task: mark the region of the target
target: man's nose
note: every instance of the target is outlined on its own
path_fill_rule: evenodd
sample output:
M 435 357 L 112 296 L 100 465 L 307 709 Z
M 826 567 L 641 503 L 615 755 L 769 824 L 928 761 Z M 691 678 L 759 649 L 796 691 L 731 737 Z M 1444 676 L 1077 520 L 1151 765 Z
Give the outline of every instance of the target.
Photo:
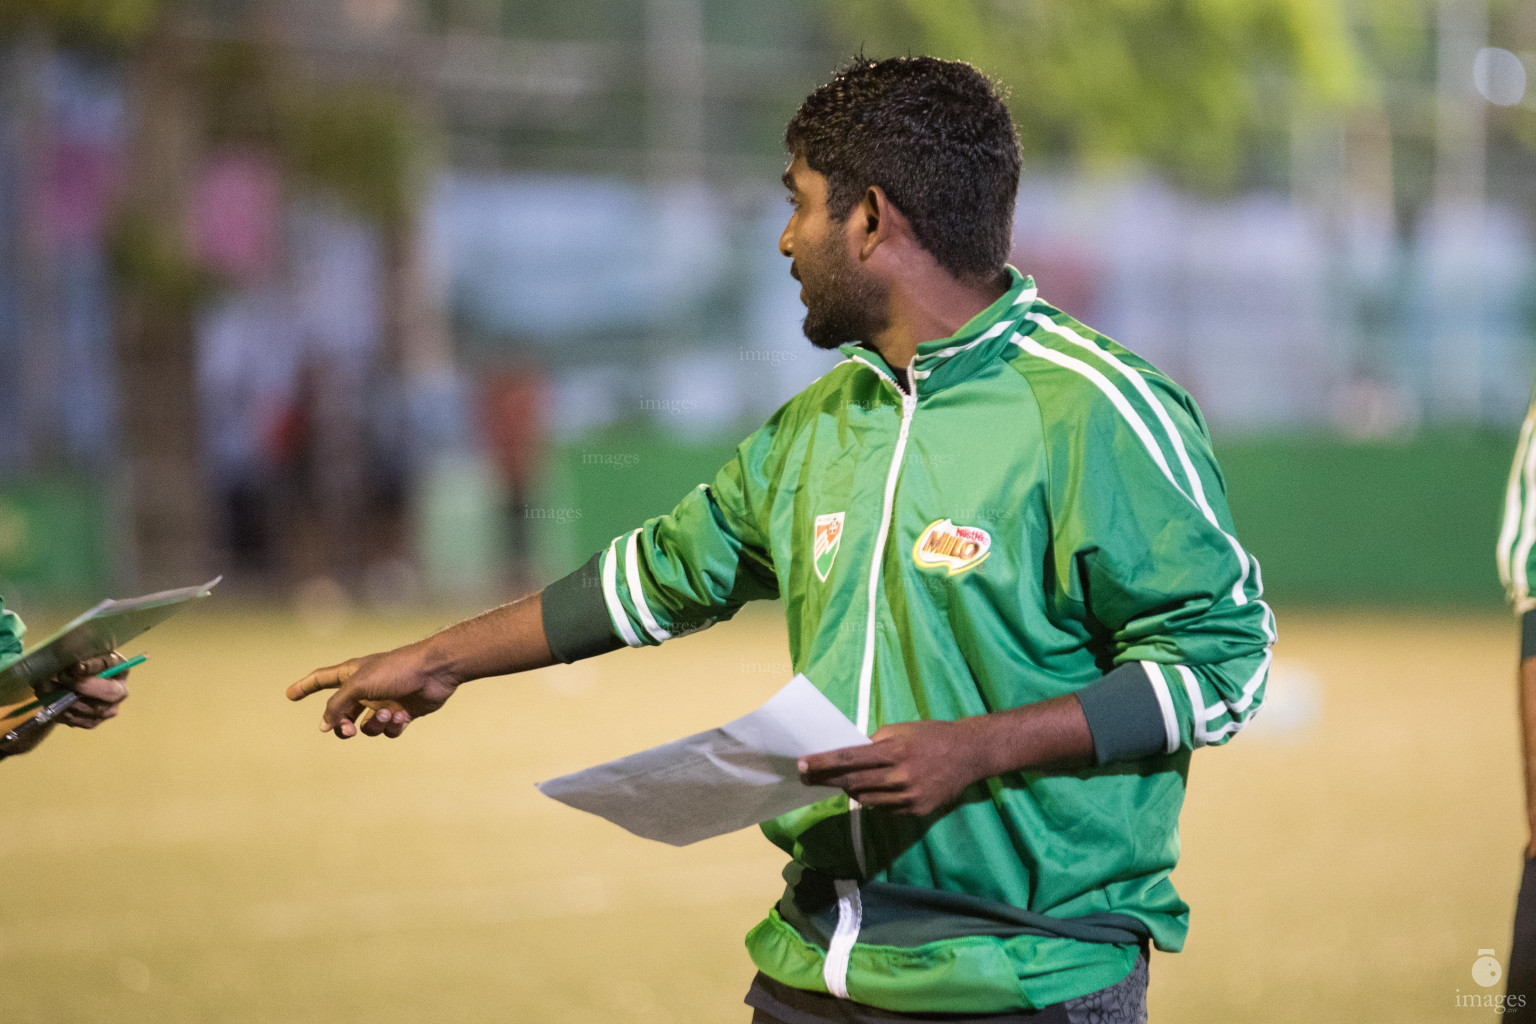
M 778 241 L 778 248 L 782 256 L 793 258 L 793 249 L 789 227 L 787 224 Z

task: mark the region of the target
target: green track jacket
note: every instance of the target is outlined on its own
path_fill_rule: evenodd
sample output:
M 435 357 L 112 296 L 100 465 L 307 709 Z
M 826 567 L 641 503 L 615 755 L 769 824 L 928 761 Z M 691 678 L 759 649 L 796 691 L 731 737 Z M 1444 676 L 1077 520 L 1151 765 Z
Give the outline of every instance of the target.
M 544 619 L 552 650 L 565 662 L 620 646 L 654 645 L 729 617 L 747 600 L 782 598 L 793 664 L 867 733 L 889 722 L 968 717 L 1076 692 L 1094 736 L 1098 766 L 1074 772 L 1017 772 L 972 786 L 957 806 L 922 819 L 862 809 L 836 797 L 763 824 L 765 835 L 791 856 L 786 894 L 746 939 L 756 965 L 780 982 L 902 1012 L 986 1012 L 1043 1006 L 1115 984 L 1133 968 L 1141 941 L 1180 950 L 1189 914 L 1168 877 L 1179 856 L 1178 821 L 1191 749 L 1225 742 L 1251 719 L 1261 703 L 1275 633 L 1256 562 L 1236 541 L 1205 425 L 1191 397 L 1152 366 L 1037 298 L 1033 283 L 1011 269 L 1012 288 L 950 338 L 919 345 L 909 396 L 880 356 L 859 345 L 746 439 L 711 484 L 701 484 L 671 512 L 617 538 L 583 568 L 545 590 Z

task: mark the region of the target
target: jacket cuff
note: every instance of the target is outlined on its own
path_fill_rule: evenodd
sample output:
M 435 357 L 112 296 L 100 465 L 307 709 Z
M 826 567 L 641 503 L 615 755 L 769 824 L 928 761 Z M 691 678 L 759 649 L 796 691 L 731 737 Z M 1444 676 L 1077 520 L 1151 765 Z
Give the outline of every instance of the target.
M 553 655 L 562 663 L 570 663 L 626 646 L 613 630 L 602 590 L 599 552 L 580 568 L 546 587 L 541 596 L 542 620 L 546 641 Z
M 0 601 L 0 660 L 23 652 L 22 638 L 26 632 L 26 627 L 14 611 L 5 608 Z
M 1145 669 L 1138 662 L 1120 666 L 1076 693 L 1093 739 L 1096 764 L 1133 760 L 1166 752 L 1168 733 L 1161 704 Z

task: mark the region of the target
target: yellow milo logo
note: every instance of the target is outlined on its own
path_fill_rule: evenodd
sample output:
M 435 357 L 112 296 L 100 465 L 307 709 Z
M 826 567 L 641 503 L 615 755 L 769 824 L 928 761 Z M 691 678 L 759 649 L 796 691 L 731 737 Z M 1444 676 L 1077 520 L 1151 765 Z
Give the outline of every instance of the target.
M 990 551 L 991 537 L 986 531 L 976 527 L 956 526 L 949 518 L 932 522 L 922 532 L 913 545 L 913 560 L 919 568 L 944 568 L 952 576 L 973 568 L 985 560 Z

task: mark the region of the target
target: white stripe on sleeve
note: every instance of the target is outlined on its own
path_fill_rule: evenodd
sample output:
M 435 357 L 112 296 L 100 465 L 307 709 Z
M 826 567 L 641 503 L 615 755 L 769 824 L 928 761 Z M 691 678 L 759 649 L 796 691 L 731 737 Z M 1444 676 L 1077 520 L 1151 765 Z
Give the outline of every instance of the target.
M 1171 695 L 1161 668 L 1157 663 L 1143 660 L 1141 664 L 1153 687 L 1162 716 L 1165 733 L 1165 754 L 1172 754 L 1177 750 L 1179 742 L 1179 729 Z
M 1160 447 L 1142 419 L 1131 406 L 1122 393 L 1109 382 L 1099 371 L 1077 359 L 1044 347 L 1037 342 L 1020 334 L 1015 334 L 1014 341 L 1025 351 L 1077 373 L 1089 380 L 1107 397 L 1131 427 L 1157 465 L 1173 487 L 1189 501 L 1188 496 L 1178 484 Z
M 1180 495 L 1195 504 L 1194 499 L 1180 487 L 1159 445 L 1144 422 L 1121 392 L 1099 371 L 1077 359 L 1044 347 L 1032 339 L 1016 333 L 1014 340 L 1023 350 L 1078 373 L 1092 382 L 1111 402 L 1126 420 L 1169 482 Z M 1245 605 L 1249 600 L 1243 589 L 1248 570 L 1247 559 L 1237 542 L 1217 526 L 1218 531 L 1232 544 L 1241 557 L 1242 571 L 1239 579 L 1234 583 L 1231 594 L 1234 605 Z
M 642 625 L 650 636 L 659 643 L 671 639 L 671 634 L 659 625 L 648 606 L 639 574 L 638 539 L 642 530 L 637 528 L 631 533 L 626 546 L 626 580 L 631 598 L 636 608 Z
M 1273 660 L 1273 651 L 1266 650 L 1259 667 L 1245 685 L 1239 698 L 1235 703 L 1219 702 L 1204 709 L 1204 721 L 1212 721 L 1226 714 L 1231 714 L 1235 721 L 1252 704 L 1259 687 L 1266 679 Z
M 1250 572 L 1249 557 L 1235 537 L 1223 530 L 1206 496 L 1198 474 L 1188 454 L 1182 436 L 1163 405 L 1140 374 L 1128 367 L 1112 353 L 1097 345 L 1070 328 L 1056 323 L 1044 314 L 1030 312 L 1024 318 L 1101 358 L 1128 380 L 1153 411 L 1167 436 L 1190 486 L 1190 491 L 1186 496 L 1191 498 L 1211 525 L 1217 528 L 1227 540 L 1239 562 L 1240 577 L 1233 591 L 1233 602 L 1240 606 L 1246 603 L 1245 585 Z
M 617 537 L 610 544 L 602 563 L 602 584 L 605 603 L 614 629 L 629 647 L 641 647 L 642 643 L 632 628 L 617 591 Z
M 1192 713 L 1192 733 L 1193 745 L 1197 747 L 1207 744 L 1211 737 L 1205 727 L 1204 714 L 1205 706 L 1198 681 L 1191 669 L 1184 665 L 1176 665 L 1176 670 L 1183 680 Z

